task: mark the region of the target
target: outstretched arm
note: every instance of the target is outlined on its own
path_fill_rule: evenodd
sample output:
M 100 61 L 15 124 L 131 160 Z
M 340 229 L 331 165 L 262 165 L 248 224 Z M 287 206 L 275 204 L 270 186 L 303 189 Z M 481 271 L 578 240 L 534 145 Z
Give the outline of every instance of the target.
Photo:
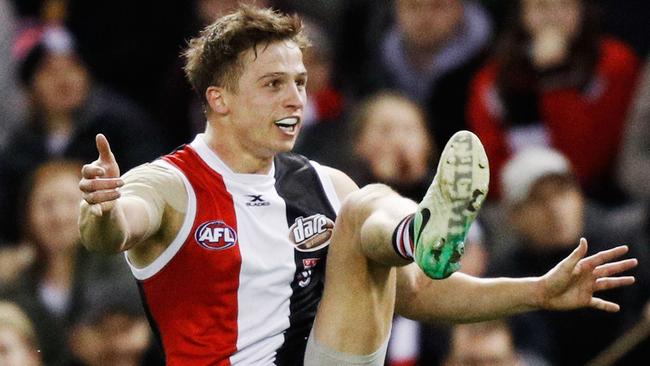
M 82 243 L 87 249 L 104 252 L 115 253 L 126 250 L 144 239 L 150 227 L 150 218 L 145 201 L 136 197 L 121 198 L 118 189 L 125 184 L 120 177 L 119 168 L 106 137 L 99 133 L 96 138 L 96 143 L 99 154 L 98 159 L 82 167 L 82 177 L 79 186 L 83 194 L 79 224 Z
M 486 320 L 538 309 L 557 310 L 566 310 L 584 307 L 591 307 L 610 312 L 619 311 L 619 305 L 594 296 L 594 292 L 633 284 L 634 276 L 615 276 L 621 272 L 633 268 L 637 263 L 636 259 L 615 260 L 628 251 L 627 246 L 621 246 L 586 257 L 587 243 L 586 239 L 581 239 L 578 247 L 566 258 L 542 277 L 480 279 L 457 272 L 445 280 L 434 281 L 424 276 L 417 267 L 411 265 L 398 270 L 397 297 L 396 311 L 400 314 L 413 319 L 428 321 L 440 320 L 459 322 L 466 322 Z

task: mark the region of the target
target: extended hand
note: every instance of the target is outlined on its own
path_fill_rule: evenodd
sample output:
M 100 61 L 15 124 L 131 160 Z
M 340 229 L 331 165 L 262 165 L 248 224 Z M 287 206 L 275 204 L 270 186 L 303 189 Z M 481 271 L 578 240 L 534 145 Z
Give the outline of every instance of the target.
M 119 198 L 121 193 L 116 189 L 120 187 L 125 183 L 119 178 L 120 174 L 119 167 L 111 150 L 105 135 L 99 134 L 96 137 L 96 144 L 99 155 L 98 159 L 89 164 L 84 165 L 82 169 L 82 178 L 79 184 L 79 187 L 83 194 L 83 200 L 88 204 L 91 211 L 94 215 L 101 216 L 114 208 L 115 200 Z
M 578 247 L 567 257 L 542 277 L 540 282 L 543 308 L 553 310 L 568 310 L 587 306 L 610 312 L 617 312 L 620 308 L 618 304 L 593 296 L 595 292 L 630 285 L 635 281 L 633 276 L 612 276 L 637 266 L 637 259 L 628 259 L 612 262 L 628 251 L 628 246 L 621 246 L 600 252 L 583 259 L 587 251 L 587 240 L 582 238 Z

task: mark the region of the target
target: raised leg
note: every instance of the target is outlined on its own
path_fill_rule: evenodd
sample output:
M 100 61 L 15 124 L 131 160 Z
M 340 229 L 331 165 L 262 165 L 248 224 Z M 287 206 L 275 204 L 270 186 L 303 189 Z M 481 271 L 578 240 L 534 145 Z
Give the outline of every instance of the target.
M 463 243 L 468 230 L 478 211 L 487 191 L 489 176 L 486 155 L 478 138 L 466 130 L 454 135 L 443 151 L 436 177 L 420 205 L 400 196 L 387 186 L 378 184 L 367 186 L 349 196 L 344 203 L 337 220 L 328 255 L 325 290 L 314 325 L 313 335 L 317 343 L 328 349 L 350 355 L 370 355 L 384 345 L 389 336 L 394 310 L 396 291 L 396 266 L 409 264 L 408 253 L 412 253 L 417 263 L 428 276 L 434 278 L 445 278 L 459 268 L 458 262 L 463 252 Z M 398 239 L 406 238 L 402 248 L 410 244 L 407 255 L 396 250 L 393 242 L 398 228 L 405 218 L 414 215 L 411 222 L 399 232 Z M 411 235 L 403 234 L 406 229 Z

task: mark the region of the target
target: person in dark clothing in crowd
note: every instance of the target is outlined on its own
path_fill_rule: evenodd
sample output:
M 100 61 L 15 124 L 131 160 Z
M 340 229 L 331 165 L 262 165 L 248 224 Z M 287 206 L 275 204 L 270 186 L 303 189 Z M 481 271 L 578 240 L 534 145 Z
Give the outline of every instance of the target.
M 533 147 L 517 153 L 506 163 L 502 176 L 503 202 L 508 212 L 508 217 L 517 240 L 512 249 L 503 256 L 493 261 L 488 272 L 489 276 L 534 276 L 551 268 L 557 259 L 572 251 L 573 242 L 582 236 L 593 237 L 590 250 L 604 250 L 609 248 L 611 243 L 625 243 L 629 245 L 631 253 L 638 258 L 640 264 L 634 273 L 637 280 L 635 287 L 607 291 L 603 296 L 609 301 L 620 301 L 622 311 L 615 314 L 602 314 L 586 309 L 575 310 L 565 313 L 537 312 L 513 317 L 513 324 L 517 342 L 525 350 L 546 358 L 553 365 L 582 365 L 593 358 L 622 333 L 629 320 L 638 318 L 648 297 L 647 289 L 648 267 L 647 243 L 642 234 L 641 218 L 630 215 L 619 215 L 615 212 L 599 210 L 587 200 L 580 187 L 567 158 L 553 149 Z
M 625 119 L 634 91 L 639 69 L 639 60 L 628 46 L 617 39 L 604 35 L 600 30 L 598 13 L 593 2 L 582 0 L 557 1 L 537 0 L 518 0 L 513 10 L 513 22 L 504 36 L 496 57 L 483 67 L 472 82 L 467 112 L 470 129 L 482 139 L 491 162 L 493 180 L 490 188 L 492 199 L 499 197 L 499 177 L 503 165 L 510 155 L 527 146 L 549 146 L 561 151 L 570 160 L 579 183 L 589 197 L 614 206 L 623 198 L 615 181 L 615 163 L 620 150 Z
M 116 154 L 124 160 L 126 167 L 133 167 L 156 157 L 164 152 L 160 142 L 160 134 L 153 126 L 152 120 L 135 104 L 116 93 L 93 82 L 89 71 L 76 52 L 72 36 L 66 29 L 56 26 L 35 26 L 24 31 L 18 39 L 15 46 L 21 80 L 30 101 L 28 120 L 10 134 L 9 142 L 4 150 L 0 152 L 0 190 L 4 196 L 0 198 L 0 217 L 4 223 L 0 235 L 11 241 L 18 239 L 16 216 L 17 201 L 24 178 L 40 163 L 51 158 L 69 158 L 87 160 L 95 155 L 92 140 L 98 131 L 105 131 L 112 139 Z
M 440 150 L 455 131 L 468 128 L 465 117 L 469 83 L 486 58 L 492 37 L 492 22 L 487 12 L 476 1 L 460 0 L 395 0 L 378 7 L 374 1 L 366 6 L 371 9 L 367 22 L 367 38 L 361 43 L 353 43 L 352 47 L 364 50 L 357 61 L 353 55 L 360 50 L 345 50 L 339 58 L 340 69 L 349 72 L 339 81 L 343 90 L 350 90 L 354 94 L 364 96 L 385 88 L 396 89 L 415 101 L 426 111 L 429 128 L 437 146 Z M 360 19 L 349 19 L 355 26 Z M 348 33 L 341 36 L 348 39 Z M 343 40 L 343 48 L 348 42 Z

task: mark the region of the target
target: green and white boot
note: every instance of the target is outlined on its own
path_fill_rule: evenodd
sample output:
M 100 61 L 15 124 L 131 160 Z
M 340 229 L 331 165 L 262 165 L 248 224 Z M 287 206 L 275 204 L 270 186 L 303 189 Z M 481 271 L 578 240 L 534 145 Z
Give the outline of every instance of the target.
M 430 187 L 420 203 L 414 217 L 414 260 L 427 276 L 434 279 L 445 279 L 460 268 L 460 259 L 464 252 L 464 242 L 470 227 L 487 195 L 489 182 L 489 171 L 488 160 L 481 142 L 476 135 L 468 131 L 459 131 L 450 138 L 441 155 L 436 174 Z

